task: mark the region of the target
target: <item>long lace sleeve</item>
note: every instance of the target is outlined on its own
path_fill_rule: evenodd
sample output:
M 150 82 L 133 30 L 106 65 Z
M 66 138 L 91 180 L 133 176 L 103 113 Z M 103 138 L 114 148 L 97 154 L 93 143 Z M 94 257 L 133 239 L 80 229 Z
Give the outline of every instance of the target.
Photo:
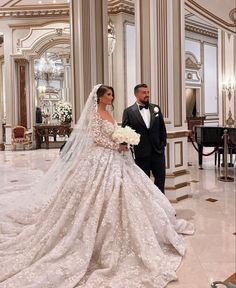
M 99 146 L 111 149 L 118 150 L 119 148 L 119 144 L 113 141 L 111 137 L 112 134 L 111 127 L 113 131 L 114 130 L 114 126 L 113 128 L 112 124 L 108 123 L 101 119 L 96 115 L 94 115 L 92 128 L 93 134 L 93 141 Z

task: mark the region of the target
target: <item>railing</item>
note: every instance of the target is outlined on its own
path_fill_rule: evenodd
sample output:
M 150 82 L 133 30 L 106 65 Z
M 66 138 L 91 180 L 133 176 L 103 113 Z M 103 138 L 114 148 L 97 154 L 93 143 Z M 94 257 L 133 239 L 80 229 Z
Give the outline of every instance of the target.
M 236 288 L 236 285 L 229 282 L 230 283 L 225 283 L 220 281 L 216 281 L 212 283 L 211 286 L 213 288 L 221 288 L 222 286 L 222 285 L 227 288 Z

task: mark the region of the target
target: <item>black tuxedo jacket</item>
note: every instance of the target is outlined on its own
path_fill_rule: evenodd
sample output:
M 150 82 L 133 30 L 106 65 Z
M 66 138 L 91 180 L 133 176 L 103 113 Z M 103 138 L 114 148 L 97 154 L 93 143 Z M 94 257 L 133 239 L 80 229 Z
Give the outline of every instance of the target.
M 140 143 L 136 146 L 134 146 L 134 152 L 136 158 L 142 158 L 152 156 L 153 152 L 159 154 L 164 153 L 164 149 L 166 145 L 166 140 L 167 136 L 166 129 L 162 113 L 159 106 L 154 104 L 150 104 L 149 108 L 150 112 L 150 128 L 148 129 L 143 119 L 138 106 L 136 102 L 135 104 L 125 109 L 123 114 L 122 127 L 128 126 L 135 130 L 135 131 L 141 135 L 140 139 Z M 155 115 L 154 110 L 155 107 L 158 107 L 159 109 L 158 115 Z

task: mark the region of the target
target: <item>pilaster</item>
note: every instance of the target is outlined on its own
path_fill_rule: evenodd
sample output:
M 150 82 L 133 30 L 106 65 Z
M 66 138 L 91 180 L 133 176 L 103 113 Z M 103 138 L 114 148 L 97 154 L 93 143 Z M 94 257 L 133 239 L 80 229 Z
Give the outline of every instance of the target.
M 166 185 L 165 189 L 167 197 L 172 201 L 176 201 L 188 197 L 190 193 L 189 178 L 189 174 L 187 166 L 187 138 L 188 134 L 186 122 L 185 91 L 185 84 L 184 75 L 185 71 L 184 38 L 184 0 L 161 0 L 157 1 L 153 0 L 138 0 L 135 7 L 136 19 L 138 56 L 137 63 L 138 67 L 137 72 L 137 76 L 138 82 L 143 82 L 149 85 L 151 93 L 151 103 L 159 104 L 163 113 L 168 133 L 168 143 L 166 149 Z
M 72 83 L 74 83 L 73 92 L 73 101 L 75 120 L 78 120 L 86 100 L 93 86 L 99 83 L 108 83 L 108 46 L 107 33 L 108 35 L 107 27 L 108 23 L 107 18 L 107 0 L 71 0 L 71 17 L 72 53 Z

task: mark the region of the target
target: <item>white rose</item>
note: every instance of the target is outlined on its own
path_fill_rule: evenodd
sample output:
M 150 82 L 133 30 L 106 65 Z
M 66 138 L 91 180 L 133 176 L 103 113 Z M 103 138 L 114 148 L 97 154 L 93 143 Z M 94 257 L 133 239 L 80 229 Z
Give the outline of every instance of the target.
M 154 107 L 154 112 L 156 118 L 157 116 L 158 118 L 159 114 L 160 109 L 158 107 Z

